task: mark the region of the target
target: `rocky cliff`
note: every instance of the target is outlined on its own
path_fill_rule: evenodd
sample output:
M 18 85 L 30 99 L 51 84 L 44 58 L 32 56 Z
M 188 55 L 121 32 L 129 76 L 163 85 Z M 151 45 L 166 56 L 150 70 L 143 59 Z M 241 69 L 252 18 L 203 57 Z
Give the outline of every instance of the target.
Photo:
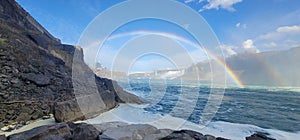
M 71 121 L 85 118 L 96 113 L 100 113 L 115 107 L 119 102 L 142 103 L 142 100 L 135 96 L 122 90 L 114 81 L 108 79 L 97 77 L 93 72 L 83 61 L 83 53 L 81 48 L 70 45 L 61 44 L 59 40 L 55 38 L 37 22 L 23 9 L 13 0 L 1 0 L 0 3 L 0 85 L 0 128 L 5 125 L 17 122 L 20 123 L 25 123 L 30 120 L 34 120 L 48 114 L 54 113 L 57 121 Z M 89 108 L 84 114 L 78 106 L 78 101 L 75 97 L 74 84 L 81 88 L 76 88 L 76 96 L 87 97 L 85 101 L 79 103 L 87 103 L 82 106 L 93 106 L 95 104 L 89 104 L 91 97 L 97 95 L 103 99 L 103 104 L 97 108 Z M 74 75 L 74 67 L 79 73 L 77 77 L 72 76 L 72 71 Z M 96 86 L 96 91 L 89 87 L 92 83 Z

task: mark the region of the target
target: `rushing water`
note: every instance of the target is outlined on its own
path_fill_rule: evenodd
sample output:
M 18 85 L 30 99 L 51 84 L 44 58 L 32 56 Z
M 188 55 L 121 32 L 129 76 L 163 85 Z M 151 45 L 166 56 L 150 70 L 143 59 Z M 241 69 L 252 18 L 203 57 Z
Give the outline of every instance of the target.
M 215 122 L 219 121 L 242 124 L 248 124 L 258 126 L 262 128 L 281 130 L 291 132 L 300 132 L 300 93 L 296 91 L 261 88 L 226 88 L 222 102 L 211 122 Z M 174 117 L 182 118 L 194 123 L 198 123 L 202 115 L 204 108 L 207 103 L 211 88 L 203 86 L 197 86 L 197 84 L 183 84 L 180 82 L 169 81 L 162 83 L 156 82 L 152 82 L 147 79 L 132 79 L 127 82 L 119 82 L 121 86 L 122 86 L 127 90 L 134 93 L 149 102 L 148 106 L 144 108 L 144 111 L 164 115 L 168 114 Z

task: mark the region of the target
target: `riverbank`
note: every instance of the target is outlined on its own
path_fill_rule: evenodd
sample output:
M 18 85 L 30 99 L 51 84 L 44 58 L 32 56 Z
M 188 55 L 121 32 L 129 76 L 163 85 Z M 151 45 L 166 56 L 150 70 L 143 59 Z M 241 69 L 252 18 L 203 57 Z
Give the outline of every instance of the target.
M 75 122 L 75 124 L 92 124 L 100 133 L 98 134 L 112 135 L 113 139 L 117 139 L 121 137 L 131 135 L 134 139 L 134 134 L 141 131 L 143 132 L 143 138 L 149 135 L 152 137 L 157 136 L 157 139 L 165 137 L 169 135 L 176 136 L 171 133 L 176 133 L 178 138 L 185 135 L 186 131 L 180 131 L 183 130 L 192 130 L 188 133 L 194 132 L 192 134 L 212 136 L 215 138 L 223 138 L 235 140 L 240 140 L 250 136 L 256 136 L 257 134 L 265 136 L 279 140 L 287 140 L 295 138 L 300 136 L 300 133 L 294 133 L 271 129 L 264 129 L 253 125 L 241 124 L 225 122 L 217 121 L 219 122 L 212 122 L 205 127 L 186 121 L 182 119 L 166 115 L 154 114 L 146 112 L 141 109 L 144 106 L 140 105 L 121 104 L 120 106 L 102 114 L 94 118 L 82 121 Z M 61 125 L 61 123 L 55 123 L 54 118 L 50 118 L 45 120 L 39 120 L 24 126 L 19 129 L 8 132 L 1 132 L 0 135 L 4 135 L 9 136 L 19 133 L 18 135 L 25 134 L 27 133 L 23 131 L 31 131 L 35 132 L 34 128 L 35 129 L 40 127 Z M 118 136 L 118 138 L 114 137 L 116 133 L 122 131 Z M 108 127 L 113 127 L 109 131 L 105 133 Z

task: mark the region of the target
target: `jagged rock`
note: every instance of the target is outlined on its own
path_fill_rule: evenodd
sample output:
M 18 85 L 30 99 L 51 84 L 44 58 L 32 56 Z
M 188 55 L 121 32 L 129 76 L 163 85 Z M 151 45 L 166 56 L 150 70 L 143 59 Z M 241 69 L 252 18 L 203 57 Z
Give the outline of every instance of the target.
M 276 140 L 272 138 L 270 138 L 268 137 L 266 133 L 264 133 L 258 132 L 248 137 L 246 137 L 246 140 Z
M 147 135 L 155 133 L 157 130 L 158 129 L 150 125 L 146 124 L 131 124 L 133 125 L 129 125 L 116 128 L 110 128 L 103 132 L 102 135 L 106 135 L 104 136 L 107 137 L 118 140 L 124 139 L 133 140 L 141 140 Z
M 61 123 L 53 126 L 43 126 L 35 128 L 32 129 L 27 131 L 15 134 L 8 136 L 8 139 L 13 140 L 22 140 L 35 139 L 39 139 L 56 138 L 62 138 L 67 139 L 65 138 L 71 137 L 71 130 L 69 126 L 65 123 Z
M 72 128 L 72 133 L 73 135 L 71 136 L 72 140 L 96 140 L 98 137 L 100 133 L 100 131 L 96 129 L 93 125 L 89 124 L 79 123 L 81 124 L 75 124 L 75 126 L 76 127 Z
M 0 92 L 0 110 L 8 110 L 0 112 L 0 120 L 3 125 L 8 125 L 13 122 L 18 121 L 29 121 L 29 119 L 36 119 L 54 112 L 57 122 L 66 121 L 72 121 L 81 119 L 87 116 L 93 116 L 115 107 L 120 103 L 142 103 L 143 101 L 136 96 L 126 92 L 113 81 L 95 76 L 92 70 L 84 63 L 83 56 L 83 51 L 80 47 L 69 45 L 61 44 L 59 40 L 54 37 L 49 33 L 22 8 L 13 0 L 0 0 L 0 29 L 1 39 L 6 41 L 0 45 Z M 81 96 L 88 96 L 87 99 L 77 100 L 81 108 L 79 109 L 75 103 L 70 101 L 75 100 L 75 94 Z M 28 113 L 28 117 L 17 117 L 20 115 L 24 116 L 21 110 L 33 110 L 37 113 Z M 97 104 L 93 96 L 100 96 L 103 100 L 103 104 Z M 79 78 L 74 82 L 74 76 L 72 72 L 78 70 Z M 73 85 L 79 85 L 79 89 L 75 89 Z M 94 84 L 94 88 L 90 86 Z
M 216 140 L 220 139 L 220 140 L 224 138 L 217 138 L 211 135 L 204 135 L 198 132 L 190 130 L 181 130 L 179 131 L 175 131 L 170 134 L 167 136 L 160 139 L 161 140 Z
M 166 137 L 171 134 L 174 130 L 166 129 L 159 129 L 161 130 L 157 130 L 154 134 L 147 135 L 142 139 L 145 140 L 158 140 L 163 138 Z
M 160 139 L 161 140 L 195 140 L 193 137 L 188 134 L 181 131 L 174 131 L 174 132 L 165 137 Z
M 78 106 L 78 105 L 75 99 L 73 100 L 65 101 L 63 102 L 55 103 L 54 107 L 54 111 L 53 114 L 57 122 L 66 122 L 76 120 L 81 120 L 85 119 L 85 118 L 84 114 L 83 114 Z
M 53 140 L 62 140 L 66 139 L 79 140 L 96 140 L 98 137 L 100 133 L 93 125 L 82 123 L 77 124 L 71 123 L 60 123 L 60 124 L 44 126 L 37 127 L 27 131 L 16 134 L 10 135 L 7 139 L 14 140 L 25 140 L 34 139 Z

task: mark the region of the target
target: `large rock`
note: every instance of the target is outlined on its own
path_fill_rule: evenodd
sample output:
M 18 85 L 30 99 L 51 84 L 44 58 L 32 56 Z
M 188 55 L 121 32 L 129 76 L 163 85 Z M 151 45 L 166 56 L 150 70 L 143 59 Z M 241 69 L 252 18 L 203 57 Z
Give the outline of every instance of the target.
M 155 133 L 147 135 L 142 139 L 144 140 L 158 140 L 166 137 L 172 133 L 173 133 L 174 130 L 166 129 L 159 129 L 161 130 L 157 130 Z
M 53 126 L 43 126 L 35 128 L 32 129 L 21 133 L 15 134 L 9 136 L 8 139 L 13 140 L 21 140 L 38 139 L 45 139 L 54 138 L 61 139 L 65 139 L 69 137 L 71 137 L 71 130 L 69 126 L 65 123 L 61 123 Z
M 101 132 L 96 129 L 93 125 L 82 123 L 77 124 L 71 123 L 61 123 L 59 124 L 46 126 L 42 126 L 23 132 L 16 134 L 10 135 L 7 139 L 14 140 L 63 140 L 67 139 L 74 140 L 96 140 Z
M 54 109 L 53 114 L 54 112 L 55 120 L 58 122 L 67 122 L 75 120 L 80 120 L 85 119 L 85 118 L 84 114 L 83 114 L 78 106 L 78 105 L 75 99 L 66 101 L 62 102 L 56 103 L 54 105 Z
M 175 131 L 166 136 L 162 138 L 159 139 L 162 140 L 229 140 L 224 138 L 218 137 L 217 138 L 211 135 L 204 135 L 198 132 L 190 130 L 182 130 L 178 131 Z
M 248 137 L 246 137 L 246 140 L 275 140 L 275 139 L 268 137 L 267 134 L 258 132 Z
M 155 133 L 157 130 L 158 129 L 150 125 L 144 124 L 131 124 L 133 125 L 129 125 L 116 128 L 110 128 L 103 132 L 101 135 L 103 135 L 107 138 L 109 138 L 119 140 L 141 140 L 147 135 Z
M 96 140 L 98 137 L 100 133 L 100 131 L 96 129 L 93 125 L 89 124 L 81 123 L 79 124 L 75 124 L 73 127 L 71 126 L 70 125 L 68 126 L 72 127 L 72 134 L 73 134 L 71 137 L 72 140 Z

